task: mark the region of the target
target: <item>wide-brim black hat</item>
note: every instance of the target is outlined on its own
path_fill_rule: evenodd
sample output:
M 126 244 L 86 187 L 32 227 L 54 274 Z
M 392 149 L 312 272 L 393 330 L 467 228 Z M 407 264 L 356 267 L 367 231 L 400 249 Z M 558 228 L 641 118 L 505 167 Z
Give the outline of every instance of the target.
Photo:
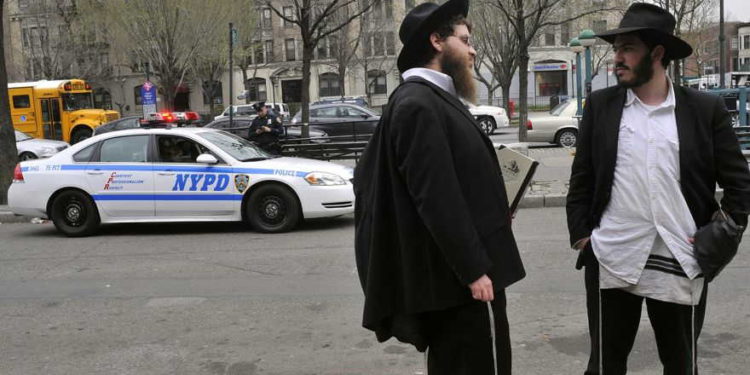
M 469 0 L 450 0 L 442 5 L 438 5 L 434 3 L 423 3 L 417 6 L 408 13 L 401 24 L 399 31 L 399 37 L 403 45 L 398 57 L 397 64 L 399 71 L 403 73 L 410 68 L 414 67 L 421 54 L 425 53 L 426 49 L 423 44 L 428 43 L 429 36 L 441 23 L 445 22 L 458 15 L 467 16 L 469 7 Z
M 597 34 L 596 36 L 612 44 L 618 35 L 633 33 L 637 32 L 665 47 L 666 51 L 666 57 L 672 60 L 682 59 L 692 55 L 693 49 L 688 43 L 674 35 L 676 20 L 667 10 L 655 5 L 644 3 L 637 3 L 630 6 L 624 15 L 620 23 L 618 28 Z

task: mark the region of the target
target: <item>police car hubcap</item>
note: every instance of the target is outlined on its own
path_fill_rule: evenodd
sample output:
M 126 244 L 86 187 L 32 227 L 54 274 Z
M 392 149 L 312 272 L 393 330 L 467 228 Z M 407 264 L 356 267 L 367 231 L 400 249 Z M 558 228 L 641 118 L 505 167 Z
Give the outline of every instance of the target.
M 278 222 L 284 219 L 284 207 L 283 203 L 279 198 L 275 197 L 269 197 L 264 200 L 264 204 L 262 206 L 262 212 L 265 219 L 269 222 Z
M 77 202 L 72 202 L 67 205 L 65 212 L 66 218 L 69 224 L 74 225 L 78 224 L 81 220 L 82 214 L 82 209 Z

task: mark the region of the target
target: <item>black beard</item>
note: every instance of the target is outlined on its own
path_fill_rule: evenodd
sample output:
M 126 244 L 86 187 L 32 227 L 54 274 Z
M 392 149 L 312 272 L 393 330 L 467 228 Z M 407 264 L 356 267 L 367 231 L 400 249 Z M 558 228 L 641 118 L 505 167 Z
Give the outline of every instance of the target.
M 474 79 L 472 70 L 461 57 L 456 55 L 452 49 L 447 49 L 445 54 L 441 60 L 441 68 L 443 72 L 452 78 L 458 96 L 472 103 L 476 103 L 476 84 Z
M 650 50 L 632 70 L 634 77 L 631 81 L 622 81 L 619 75 L 616 76 L 619 86 L 626 88 L 634 88 L 639 87 L 651 80 L 654 74 L 654 70 L 652 65 L 653 61 L 651 54 Z M 622 67 L 625 65 L 618 65 L 618 67 Z

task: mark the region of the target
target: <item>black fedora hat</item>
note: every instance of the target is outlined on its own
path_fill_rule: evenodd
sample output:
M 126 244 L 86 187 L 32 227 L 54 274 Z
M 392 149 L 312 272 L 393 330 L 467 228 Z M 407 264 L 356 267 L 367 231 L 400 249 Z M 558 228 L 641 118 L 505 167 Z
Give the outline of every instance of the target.
M 682 59 L 691 55 L 693 51 L 692 47 L 686 42 L 674 35 L 676 20 L 667 10 L 655 5 L 644 3 L 635 3 L 628 8 L 621 21 L 618 28 L 595 35 L 609 43 L 613 43 L 618 35 L 637 32 L 644 34 L 650 39 L 657 42 L 665 47 L 666 51 L 666 57 L 672 60 Z
M 426 43 L 431 32 L 442 23 L 458 15 L 467 16 L 469 7 L 469 0 L 450 0 L 440 6 L 434 3 L 423 3 L 414 8 L 407 14 L 402 23 L 399 30 L 399 37 L 403 45 L 402 49 L 398 56 L 397 65 L 400 72 L 403 72 L 413 67 L 419 57 L 425 50 L 424 46 L 420 45 Z

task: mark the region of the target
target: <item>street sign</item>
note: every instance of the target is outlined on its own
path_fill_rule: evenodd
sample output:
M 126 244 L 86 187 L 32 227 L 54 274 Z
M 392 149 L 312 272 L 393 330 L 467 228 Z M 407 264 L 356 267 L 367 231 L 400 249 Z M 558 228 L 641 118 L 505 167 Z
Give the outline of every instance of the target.
M 143 118 L 146 118 L 148 114 L 157 112 L 157 89 L 155 85 L 149 81 L 145 81 L 141 88 L 141 101 L 143 112 Z
M 232 45 L 237 45 L 238 40 L 238 36 L 237 29 L 232 28 L 231 31 L 231 41 Z

